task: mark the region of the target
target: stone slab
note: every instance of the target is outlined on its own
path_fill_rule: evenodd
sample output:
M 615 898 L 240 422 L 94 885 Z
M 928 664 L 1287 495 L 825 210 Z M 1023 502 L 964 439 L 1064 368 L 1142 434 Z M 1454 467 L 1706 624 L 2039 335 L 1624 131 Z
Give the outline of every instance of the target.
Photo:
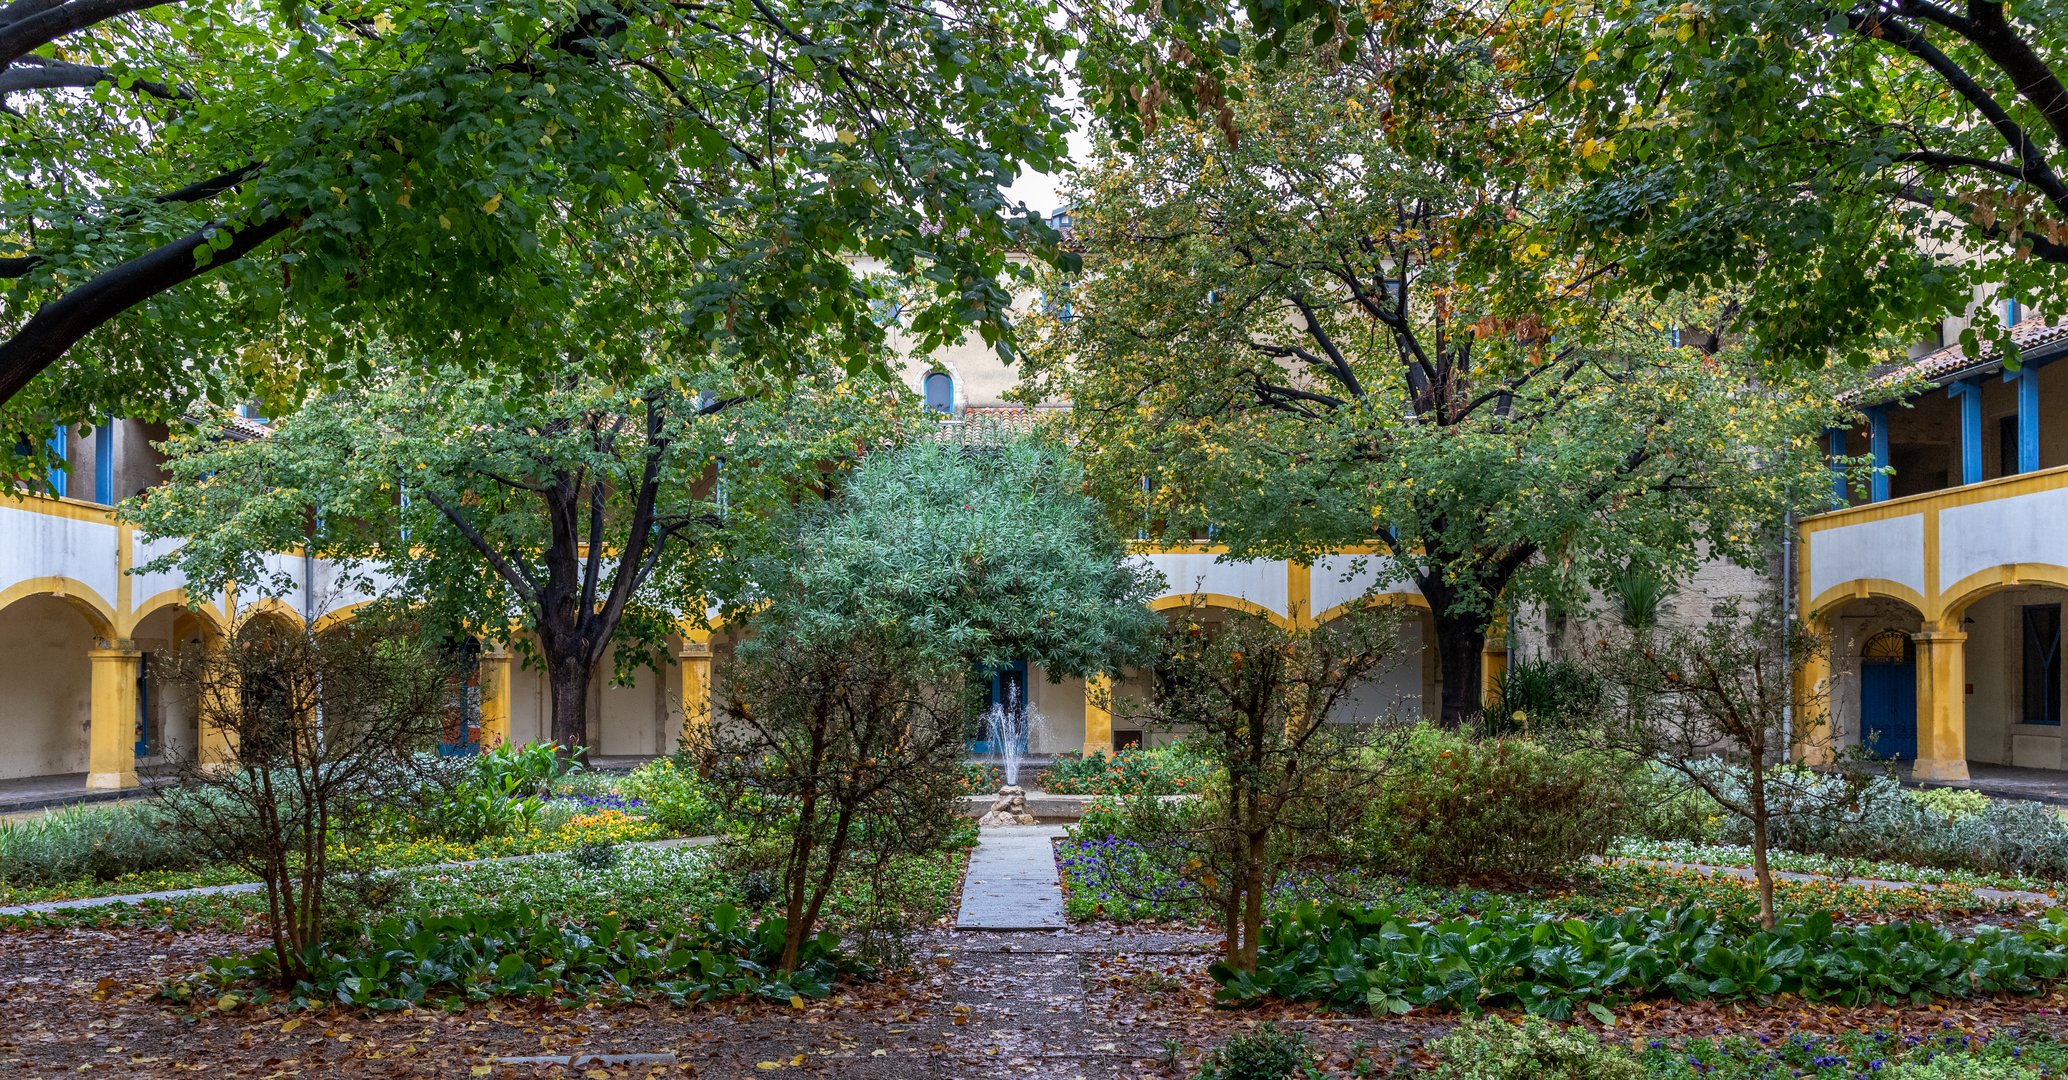
M 1052 841 L 1066 833 L 1063 826 L 1040 825 L 983 828 L 966 872 L 956 925 L 959 929 L 1059 931 L 1067 926 L 1062 904 L 1062 889 Z

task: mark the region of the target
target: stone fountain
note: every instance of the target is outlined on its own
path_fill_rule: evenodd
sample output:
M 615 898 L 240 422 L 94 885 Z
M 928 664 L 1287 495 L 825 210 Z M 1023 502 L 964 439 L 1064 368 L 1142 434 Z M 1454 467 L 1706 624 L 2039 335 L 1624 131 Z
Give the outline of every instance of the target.
M 1004 781 L 991 808 L 977 820 L 980 827 L 1036 825 L 1037 820 L 1027 807 L 1026 791 L 1018 783 L 1020 766 L 1032 733 L 1040 724 L 1040 715 L 1030 707 L 1022 709 L 1018 705 L 1016 688 L 1008 688 L 1006 702 L 993 704 L 985 718 L 985 730 L 990 744 L 996 748 Z

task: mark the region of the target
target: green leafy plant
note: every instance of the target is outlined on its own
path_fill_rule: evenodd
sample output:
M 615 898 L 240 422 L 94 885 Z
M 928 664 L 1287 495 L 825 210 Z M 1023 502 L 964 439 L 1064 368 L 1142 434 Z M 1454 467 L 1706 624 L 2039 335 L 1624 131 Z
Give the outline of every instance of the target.
M 1204 1058 L 1195 1080 L 1320 1080 L 1322 1075 L 1314 1064 L 1313 1053 L 1304 1036 L 1283 1029 L 1267 1021 L 1249 1032 L 1234 1036 Z
M 1436 1043 L 1434 1049 L 1443 1060 L 1432 1075 L 1439 1080 L 1645 1080 L 1646 1070 L 1622 1049 L 1604 1045 L 1590 1032 L 1558 1026 L 1531 1014 L 1517 1023 L 1494 1017 L 1470 1018 Z
M 663 758 L 641 765 L 623 778 L 618 785 L 618 792 L 627 798 L 641 800 L 646 817 L 678 833 L 691 835 L 713 831 L 718 823 L 720 806 L 699 775 L 672 758 Z
M 575 865 L 586 871 L 601 871 L 610 869 L 618 863 L 620 856 L 619 845 L 605 842 L 584 842 L 571 849 L 570 857 Z
M 2022 934 L 1986 925 L 1967 937 L 1922 921 L 1840 927 L 1827 912 L 1779 921 L 1772 930 L 1748 932 L 1702 908 L 1683 907 L 1585 919 L 1495 914 L 1476 920 L 1410 922 L 1394 910 L 1300 905 L 1268 922 L 1254 975 L 1218 963 L 1210 969 L 1223 1000 L 1245 1002 L 1273 996 L 1396 1013 L 1437 1006 L 1472 1013 L 1503 1005 L 1562 1019 L 1582 1008 L 1606 1022 L 1611 1004 L 1657 995 L 1685 1000 L 1759 998 L 1782 994 L 1851 1004 L 1921 1004 L 1935 997 L 2037 992 L 2068 975 L 2068 914 L 2057 910 Z
M 1586 668 L 1563 659 L 1537 659 L 1512 662 L 1495 684 L 1494 696 L 1481 719 L 1482 728 L 1490 735 L 1522 734 L 1564 727 L 1591 716 L 1600 692 L 1599 683 Z
M 289 992 L 291 1001 L 313 1007 L 337 1004 L 384 1010 L 428 1003 L 458 1004 L 500 997 L 547 996 L 624 999 L 651 993 L 678 1005 L 750 995 L 774 1001 L 827 997 L 839 975 L 870 975 L 870 970 L 840 954 L 838 936 L 825 930 L 807 937 L 795 968 L 782 976 L 771 973 L 783 954 L 787 927 L 779 917 L 749 925 L 732 905 L 720 905 L 693 931 L 670 935 L 632 928 L 609 916 L 585 924 L 559 923 L 533 910 L 387 920 L 365 928 L 361 936 L 315 951 Z M 215 959 L 194 979 L 167 987 L 170 996 L 189 999 L 204 988 L 233 1004 L 258 981 L 277 981 L 281 973 L 277 955 L 270 948 L 247 956 Z

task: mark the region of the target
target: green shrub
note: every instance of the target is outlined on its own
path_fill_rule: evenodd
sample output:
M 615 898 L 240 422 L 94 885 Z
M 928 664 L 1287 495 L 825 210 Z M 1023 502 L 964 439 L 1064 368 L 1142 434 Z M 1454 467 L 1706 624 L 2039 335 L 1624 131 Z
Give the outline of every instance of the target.
M 1511 664 L 1495 683 L 1493 699 L 1481 720 L 1488 735 L 1525 735 L 1565 728 L 1586 721 L 1598 707 L 1604 691 L 1598 677 L 1582 666 L 1565 660 L 1546 659 L 1522 661 Z
M 1837 926 L 1828 913 L 1784 919 L 1771 931 L 1748 930 L 1693 905 L 1589 920 L 1501 914 L 1431 923 L 1410 921 L 1391 908 L 1357 909 L 1303 903 L 1266 921 L 1254 975 L 1217 963 L 1209 969 L 1224 1001 L 1247 1002 L 1269 997 L 1398 1012 L 1439 1005 L 1471 1012 L 1509 1005 L 1563 1020 L 1582 1007 L 1601 1017 L 1603 1004 L 1662 995 L 1684 1000 L 1762 998 L 1785 994 L 1852 1005 L 1924 1003 L 1934 998 L 2037 992 L 2068 977 L 2068 913 L 2057 909 L 2022 933 L 1984 925 L 1967 937 L 1923 921 Z
M 1535 1016 L 1527 1016 L 1518 1024 L 1494 1017 L 1469 1019 L 1434 1045 L 1442 1060 L 1432 1075 L 1443 1080 L 1644 1080 L 1644 1067 L 1622 1050 L 1604 1045 L 1592 1033 L 1555 1025 Z
M 1213 772 L 1211 763 L 1185 749 L 1182 743 L 1151 749 L 1129 747 L 1110 754 L 1102 751 L 1087 755 L 1071 752 L 1057 755 L 1045 771 L 1039 783 L 1041 790 L 1059 794 L 1161 795 L 1199 794 L 1207 787 Z
M 1477 739 L 1424 726 L 1415 730 L 1387 764 L 1387 774 L 1370 801 L 1359 830 L 1360 844 L 1380 863 L 1419 882 L 1452 884 L 1462 881 L 1539 881 L 1588 856 L 1602 854 L 1628 821 L 1624 771 L 1597 755 L 1556 751 L 1536 741 L 1513 738 Z
M 1204 1059 L 1196 1080 L 1318 1080 L 1322 1075 L 1313 1064 L 1313 1055 L 1304 1036 L 1278 1028 L 1274 1023 L 1266 1022 L 1249 1032 L 1234 1036 Z
M 0 822 L 0 882 L 19 887 L 47 886 L 82 880 L 108 881 L 132 873 L 194 869 L 206 863 L 200 851 L 152 800 L 92 806 L 76 806 L 15 822 Z
M 1908 796 L 1922 808 L 1949 821 L 1957 821 L 1982 815 L 1988 809 L 1989 797 L 1982 792 L 1970 789 L 1940 788 L 1909 790 Z
M 488 748 L 466 760 L 442 798 L 430 801 L 430 809 L 414 824 L 417 832 L 468 842 L 520 832 L 533 826 L 557 778 L 580 767 L 575 761 L 561 757 L 555 744 L 541 743 L 518 746 L 507 743 Z
M 1727 812 L 1708 793 L 1690 783 L 1681 775 L 1654 763 L 1639 763 L 1625 774 L 1623 780 L 1628 808 L 1626 833 L 1654 840 L 1712 844 L 1725 833 Z
M 292 988 L 291 999 L 312 1008 L 335 1004 L 397 1010 L 426 1002 L 454 1004 L 504 997 L 624 998 L 651 992 L 679 1005 L 748 995 L 785 1003 L 793 997 L 824 998 L 841 974 L 867 975 L 869 969 L 843 956 L 837 935 L 826 930 L 806 938 L 798 970 L 786 978 L 771 974 L 782 954 L 786 925 L 779 917 L 748 926 L 737 909 L 724 903 L 695 931 L 671 935 L 631 928 L 608 916 L 586 925 L 562 924 L 531 910 L 407 920 L 390 918 L 367 928 L 355 939 L 320 949 L 308 978 Z M 263 995 L 249 986 L 277 979 L 278 963 L 270 949 L 246 957 L 213 959 L 196 979 L 168 987 L 169 995 L 184 999 L 203 987 L 214 993 Z
M 632 771 L 618 783 L 618 793 L 629 799 L 640 799 L 646 816 L 673 831 L 686 834 L 710 832 L 715 828 L 719 815 L 719 806 L 698 774 L 677 764 L 674 759 L 663 758 L 647 763 Z

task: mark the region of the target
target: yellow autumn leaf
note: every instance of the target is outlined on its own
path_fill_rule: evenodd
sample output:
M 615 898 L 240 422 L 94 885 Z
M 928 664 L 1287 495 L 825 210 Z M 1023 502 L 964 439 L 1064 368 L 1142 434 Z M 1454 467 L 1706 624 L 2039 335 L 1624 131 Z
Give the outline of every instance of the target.
M 485 1076 L 490 1075 L 493 1071 L 493 1065 L 478 1065 L 471 1068 L 471 1075 L 478 1076 Z
M 782 1063 L 774 1061 L 761 1061 L 756 1064 L 757 1069 L 772 1071 L 782 1068 Z
M 482 209 L 484 213 L 491 214 L 496 214 L 503 197 L 499 191 L 482 204 Z
M 854 145 L 857 141 L 857 136 L 854 132 L 846 130 L 841 130 L 836 133 L 836 140 L 845 145 Z
M 800 995 L 793 995 L 789 1000 L 793 1008 L 800 1009 L 804 1008 L 805 1004 L 804 998 Z

